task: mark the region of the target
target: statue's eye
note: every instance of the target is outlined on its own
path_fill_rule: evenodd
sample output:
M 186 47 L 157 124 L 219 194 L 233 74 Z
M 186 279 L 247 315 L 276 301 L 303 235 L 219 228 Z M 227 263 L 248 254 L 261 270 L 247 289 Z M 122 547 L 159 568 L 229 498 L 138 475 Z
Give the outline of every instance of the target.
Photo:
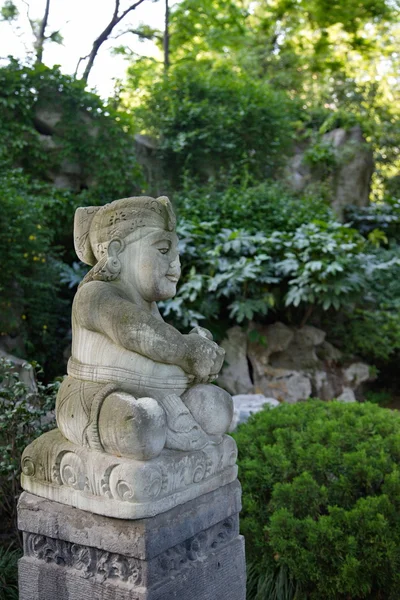
M 168 247 L 162 247 L 164 248 L 159 248 L 159 252 L 162 254 L 168 254 L 166 253 L 170 250 L 169 249 Z

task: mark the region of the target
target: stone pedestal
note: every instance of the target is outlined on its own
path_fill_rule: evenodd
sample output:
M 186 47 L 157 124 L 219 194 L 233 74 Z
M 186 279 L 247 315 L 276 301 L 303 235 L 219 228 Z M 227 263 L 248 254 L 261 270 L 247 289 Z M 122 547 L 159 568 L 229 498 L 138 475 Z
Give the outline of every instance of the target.
M 239 513 L 241 506 L 241 492 L 238 480 L 151 518 L 135 520 L 116 519 L 84 511 L 24 492 L 20 498 L 18 510 L 19 527 L 24 537 L 24 555 L 19 564 L 20 600 L 245 600 L 245 567 L 243 538 L 239 534 Z

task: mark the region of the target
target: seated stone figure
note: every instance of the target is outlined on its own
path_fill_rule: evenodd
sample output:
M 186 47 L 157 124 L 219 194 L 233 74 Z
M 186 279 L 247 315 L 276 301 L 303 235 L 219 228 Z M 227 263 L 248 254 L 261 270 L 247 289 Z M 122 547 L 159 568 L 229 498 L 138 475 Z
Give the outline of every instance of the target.
M 163 321 L 156 303 L 174 296 L 181 271 L 173 210 L 167 198 L 134 197 L 116 201 L 101 207 L 80 208 L 76 211 L 74 230 L 75 248 L 80 259 L 93 267 L 80 285 L 74 301 L 72 315 L 72 356 L 68 365 L 68 376 L 61 385 L 57 399 L 56 412 L 58 426 L 64 437 L 77 445 L 118 456 L 142 460 L 154 459 L 164 448 L 185 451 L 199 450 L 210 444 L 218 444 L 229 427 L 233 415 L 232 400 L 227 392 L 209 383 L 215 379 L 222 366 L 224 351 L 213 342 L 211 334 L 205 329 L 197 328 L 185 335 Z

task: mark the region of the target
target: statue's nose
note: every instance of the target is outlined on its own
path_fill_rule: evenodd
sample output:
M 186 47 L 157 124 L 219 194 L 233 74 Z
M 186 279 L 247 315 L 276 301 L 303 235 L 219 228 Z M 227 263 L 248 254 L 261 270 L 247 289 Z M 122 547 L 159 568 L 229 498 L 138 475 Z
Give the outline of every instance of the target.
M 176 256 L 170 263 L 169 273 L 175 275 L 180 276 L 181 272 L 181 266 L 179 254 L 176 255 Z

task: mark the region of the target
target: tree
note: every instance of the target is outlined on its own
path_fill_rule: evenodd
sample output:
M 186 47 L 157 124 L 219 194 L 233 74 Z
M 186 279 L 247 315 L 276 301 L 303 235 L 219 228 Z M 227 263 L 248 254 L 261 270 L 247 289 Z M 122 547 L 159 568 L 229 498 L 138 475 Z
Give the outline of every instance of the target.
M 138 0 L 129 6 L 124 10 L 120 11 L 120 0 L 115 0 L 115 4 L 113 14 L 108 24 L 94 41 L 90 52 L 87 56 L 80 59 L 77 68 L 78 71 L 80 62 L 87 59 L 87 62 L 82 77 L 83 81 L 87 81 L 97 55 L 100 48 L 105 41 L 110 38 L 111 34 L 117 25 L 130 13 L 143 3 L 146 0 Z
M 26 8 L 26 14 L 34 39 L 33 43 L 35 54 L 35 64 L 43 64 L 43 54 L 46 41 L 50 41 L 61 44 L 63 40 L 59 30 L 54 30 L 47 36 L 47 31 L 50 11 L 50 0 L 46 0 L 43 17 L 38 20 L 32 19 L 30 15 L 29 3 L 24 1 Z M 6 0 L 6 1 L 0 10 L 1 20 L 14 24 L 20 15 L 20 12 L 16 4 L 11 0 Z
M 26 7 L 26 14 L 34 39 L 35 63 L 40 65 L 43 61 L 43 55 L 45 43 L 51 41 L 58 43 L 62 43 L 62 37 L 59 30 L 47 34 L 51 9 L 51 0 L 45 0 L 45 5 L 43 17 L 37 20 L 31 18 L 29 2 L 26 0 L 6 0 L 0 10 L 0 20 L 8 22 L 15 27 L 16 33 L 19 28 L 17 24 L 17 20 L 21 15 L 17 2 L 23 2 Z M 83 81 L 87 82 L 89 76 L 96 58 L 101 47 L 111 36 L 119 24 L 131 13 L 147 0 L 137 0 L 125 8 L 121 7 L 121 0 L 114 0 L 114 6 L 112 15 L 109 22 L 92 43 L 91 49 L 88 55 L 80 58 L 75 73 L 76 77 L 82 62 L 87 61 L 81 77 Z M 141 26 L 135 29 L 129 28 L 117 34 L 117 37 L 126 33 L 131 33 L 143 38 L 152 38 L 157 34 L 149 28 L 145 26 Z M 166 51 L 166 56 L 168 56 L 168 33 L 165 37 Z M 168 2 L 166 1 L 166 27 L 168 22 Z M 153 3 L 159 0 L 152 0 Z

